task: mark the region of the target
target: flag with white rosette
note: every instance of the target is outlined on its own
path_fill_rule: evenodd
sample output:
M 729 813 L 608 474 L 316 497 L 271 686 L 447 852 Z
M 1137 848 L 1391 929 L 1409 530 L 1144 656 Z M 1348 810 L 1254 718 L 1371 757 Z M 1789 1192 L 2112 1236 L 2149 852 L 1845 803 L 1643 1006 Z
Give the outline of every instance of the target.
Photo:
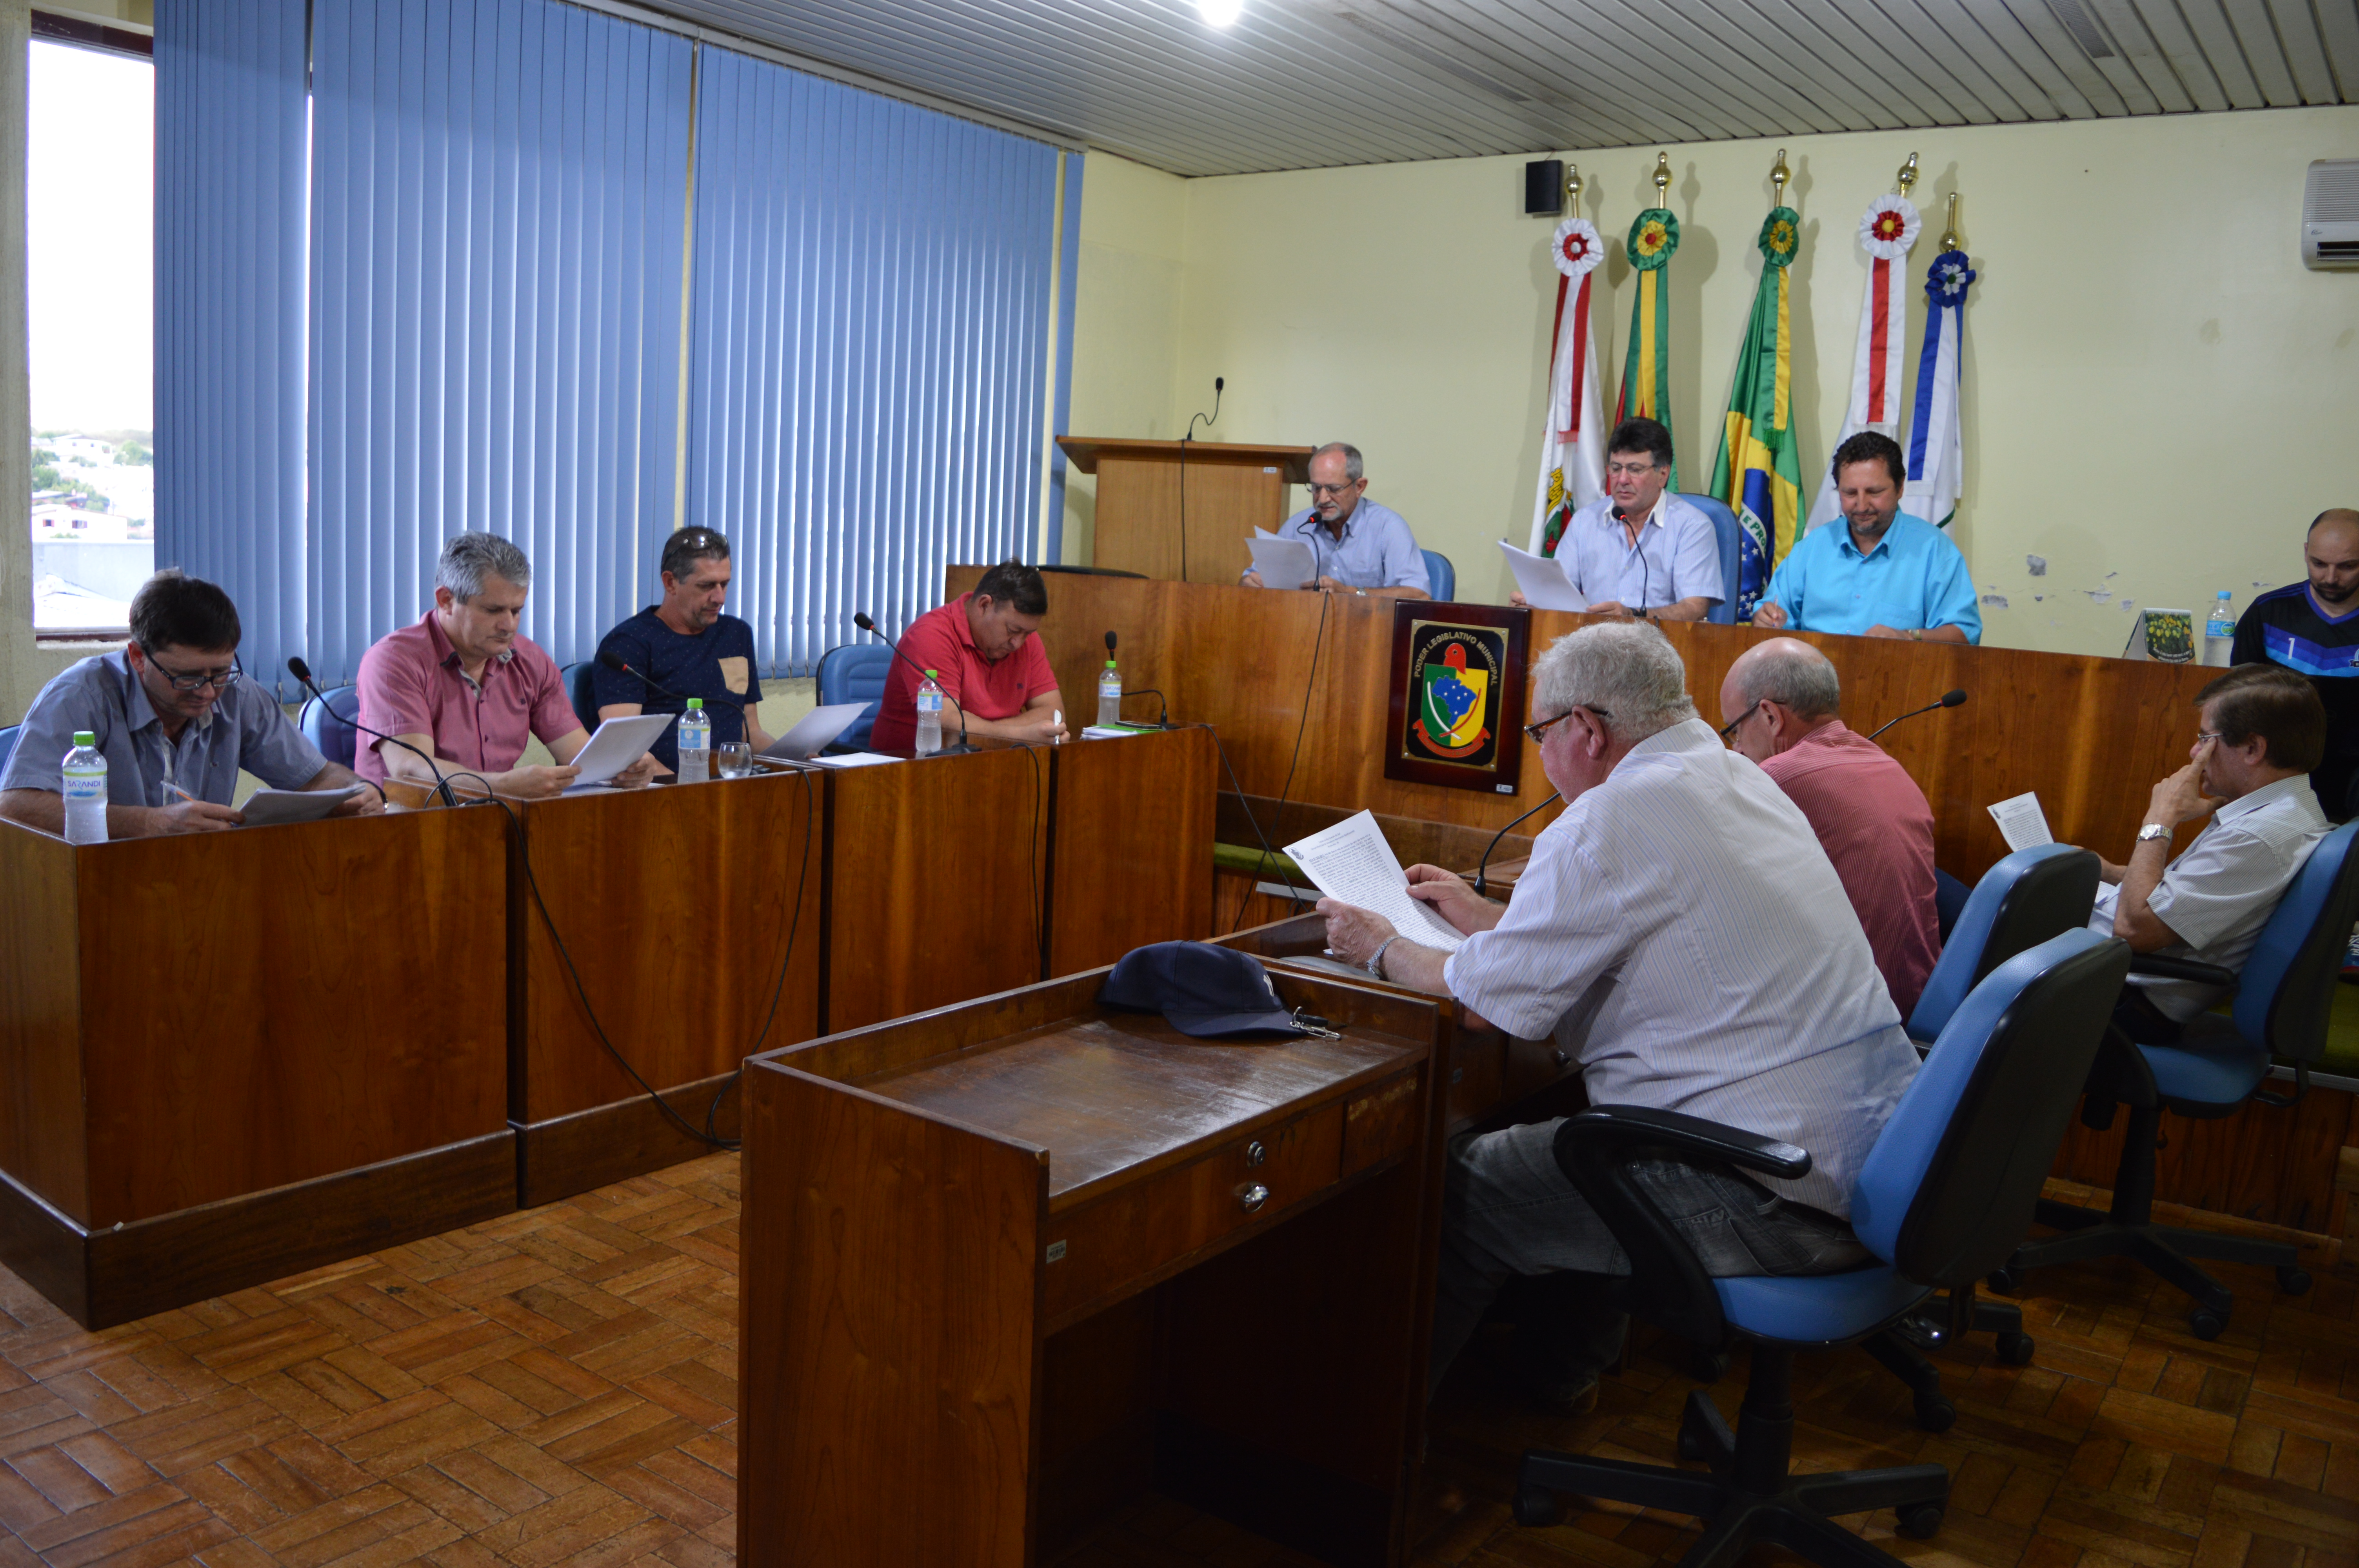
M 1962 387 L 1962 312 L 1968 289 L 1977 276 L 1962 251 L 1943 251 L 1930 265 L 1925 286 L 1928 306 L 1907 455 L 1907 480 L 1901 504 L 1904 512 L 1927 520 L 1946 532 L 1953 520 L 1962 488 L 1962 446 L 1960 405 Z
M 1560 277 L 1552 343 L 1549 391 L 1530 549 L 1535 554 L 1552 557 L 1573 512 L 1603 496 L 1603 430 L 1598 395 L 1595 341 L 1591 324 L 1591 275 L 1603 256 L 1603 243 L 1594 225 L 1576 216 L 1560 224 L 1553 236 L 1553 257 Z
M 1897 441 L 1902 421 L 1906 308 L 1908 292 L 1903 265 L 1923 226 L 1920 213 L 1904 196 L 1886 193 L 1871 203 L 1859 223 L 1859 242 L 1871 259 L 1857 336 L 1850 402 L 1843 426 L 1830 452 L 1861 430 L 1874 430 Z M 1831 467 L 1823 475 L 1804 525 L 1805 533 L 1842 515 Z

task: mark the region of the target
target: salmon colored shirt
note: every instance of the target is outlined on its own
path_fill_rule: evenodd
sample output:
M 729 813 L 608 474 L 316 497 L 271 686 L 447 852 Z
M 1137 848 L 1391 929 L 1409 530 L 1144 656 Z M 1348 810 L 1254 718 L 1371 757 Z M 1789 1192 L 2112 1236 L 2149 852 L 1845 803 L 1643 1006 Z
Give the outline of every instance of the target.
M 1882 749 L 1837 720 L 1811 732 L 1791 748 L 1761 763 L 1762 770 L 1799 806 L 1832 862 L 1859 919 L 1894 1003 L 1905 1020 L 1913 1010 L 1940 952 L 1934 875 L 1934 819 L 1925 796 L 1911 776 Z
M 914 750 L 918 669 L 933 669 L 947 697 L 940 719 L 945 741 L 957 737 L 961 707 L 973 719 L 1005 719 L 1020 715 L 1033 697 L 1058 685 L 1038 636 L 1027 637 L 1020 647 L 996 663 L 984 660 L 974 643 L 967 614 L 971 593 L 928 612 L 910 625 L 897 643 L 908 661 L 895 659 L 886 683 L 870 744 L 880 752 Z
M 486 774 L 515 768 L 533 735 L 548 742 L 585 728 L 565 693 L 562 674 L 550 655 L 519 634 L 506 654 L 486 662 L 480 685 L 468 678 L 433 610 L 418 622 L 385 636 L 364 655 L 357 676 L 360 724 L 387 735 L 430 734 L 435 755 Z M 365 732 L 357 737 L 354 771 L 363 779 L 381 783 L 387 775 L 378 742 Z

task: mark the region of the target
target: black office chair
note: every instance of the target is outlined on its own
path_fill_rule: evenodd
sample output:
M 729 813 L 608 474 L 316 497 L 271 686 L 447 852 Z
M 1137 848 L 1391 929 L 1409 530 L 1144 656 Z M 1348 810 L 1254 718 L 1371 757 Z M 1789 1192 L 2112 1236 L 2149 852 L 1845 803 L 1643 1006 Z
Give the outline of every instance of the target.
M 1665 1158 L 1721 1162 L 1781 1178 L 1808 1173 L 1807 1152 L 1704 1119 L 1639 1108 L 1598 1107 L 1566 1120 L 1555 1153 L 1568 1177 L 1607 1223 L 1632 1261 L 1629 1276 L 1595 1278 L 1595 1287 L 1696 1343 L 1753 1342 L 1751 1375 L 1734 1433 L 1703 1390 L 1690 1391 L 1678 1440 L 1680 1457 L 1706 1464 L 1709 1473 L 1582 1455 L 1528 1452 L 1520 1464 L 1513 1511 L 1526 1526 L 1552 1521 L 1555 1492 L 1637 1504 L 1706 1519 L 1704 1538 L 1683 1559 L 1690 1568 L 1723 1568 L 1756 1541 L 1777 1544 L 1830 1568 L 1896 1568 L 1897 1561 L 1832 1521 L 1838 1515 L 1893 1507 L 1903 1533 L 1923 1540 L 1940 1528 L 1949 1479 L 1941 1465 L 1791 1476 L 1790 1366 L 1795 1350 L 1853 1344 L 1914 1310 L 1941 1286 L 1970 1304 L 1973 1282 L 2009 1252 L 2024 1229 L 2129 964 L 2127 945 L 2082 930 L 2065 933 L 1997 968 L 1956 1011 L 1864 1162 L 1852 1197 L 1854 1229 L 1883 1263 L 1835 1275 L 1709 1279 L 1681 1233 L 1627 1173 L 1631 1162 Z

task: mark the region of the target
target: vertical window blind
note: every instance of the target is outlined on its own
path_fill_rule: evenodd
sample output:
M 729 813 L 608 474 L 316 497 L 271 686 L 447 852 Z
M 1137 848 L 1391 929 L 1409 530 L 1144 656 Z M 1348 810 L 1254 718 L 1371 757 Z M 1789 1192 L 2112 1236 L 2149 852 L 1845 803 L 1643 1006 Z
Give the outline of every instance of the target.
M 303 651 L 304 438 L 305 0 L 164 0 L 156 6 L 157 155 L 155 243 L 157 561 L 223 585 L 241 609 L 243 666 L 267 686 L 277 683 L 286 655 Z
M 524 631 L 563 662 L 589 656 L 603 633 L 652 596 L 649 542 L 670 529 L 675 485 L 680 305 L 693 46 L 679 37 L 549 0 L 315 0 L 310 473 L 312 520 L 310 641 L 323 674 L 348 679 L 372 640 L 416 618 L 431 600 L 433 562 L 442 539 L 467 529 L 511 536 L 534 563 Z
M 751 622 L 766 665 L 806 672 L 828 647 L 853 637 L 852 614 L 866 609 L 890 634 L 939 601 L 944 565 L 1036 554 L 1055 247 L 1057 150 L 1041 144 L 709 46 L 699 69 L 686 520 L 727 533 L 737 561 L 735 611 Z

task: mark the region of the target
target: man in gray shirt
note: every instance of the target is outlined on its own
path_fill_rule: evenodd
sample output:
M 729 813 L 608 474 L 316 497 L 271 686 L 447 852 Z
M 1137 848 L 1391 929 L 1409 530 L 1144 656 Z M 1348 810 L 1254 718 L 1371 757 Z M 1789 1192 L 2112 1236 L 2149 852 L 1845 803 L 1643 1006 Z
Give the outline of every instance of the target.
M 1383 597 L 1430 599 L 1430 578 L 1424 557 L 1405 520 L 1396 512 L 1364 498 L 1366 488 L 1362 453 L 1355 447 L 1341 442 L 1323 445 L 1313 453 L 1309 465 L 1312 506 L 1280 525 L 1278 536 L 1309 544 L 1315 562 L 1313 581 L 1268 585 L 1250 568 L 1240 579 L 1243 587 L 1299 587 Z
M 234 659 L 243 631 L 234 604 L 220 587 L 167 569 L 143 585 L 129 607 L 131 639 L 125 650 L 82 660 L 47 683 L 31 706 L 0 784 L 0 816 L 50 833 L 63 832 L 62 762 L 77 731 L 91 731 L 108 765 L 108 836 L 114 839 L 234 827 L 244 819 L 231 806 L 242 768 L 275 789 L 345 790 L 361 784 L 349 769 L 329 762 L 305 739 L 270 693 L 241 675 Z M 365 788 L 337 809 L 339 815 L 381 812 L 381 797 Z

